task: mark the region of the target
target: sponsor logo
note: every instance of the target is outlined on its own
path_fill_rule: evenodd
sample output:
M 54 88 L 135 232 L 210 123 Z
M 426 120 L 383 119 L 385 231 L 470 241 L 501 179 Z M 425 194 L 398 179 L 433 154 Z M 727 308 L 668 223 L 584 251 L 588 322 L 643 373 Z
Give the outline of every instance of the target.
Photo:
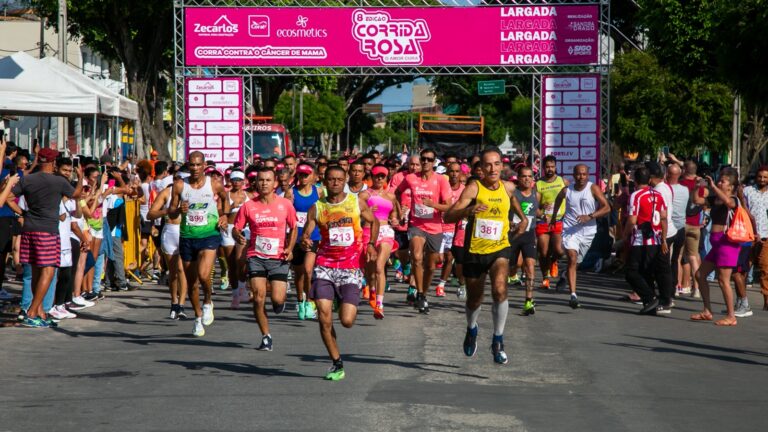
M 576 56 L 587 56 L 592 54 L 592 46 L 588 45 L 573 45 L 568 48 L 568 54 Z
M 207 25 L 198 23 L 194 23 L 194 33 L 195 33 L 201 36 L 234 36 L 238 31 L 238 24 L 233 24 L 226 15 L 222 15 L 211 25 Z
M 263 15 L 248 15 L 248 32 L 251 37 L 270 37 L 270 20 L 269 16 Z
M 326 28 L 309 27 L 309 18 L 302 15 L 298 15 L 295 25 L 299 28 L 292 28 L 278 29 L 276 32 L 276 36 L 284 38 L 328 38 L 328 33 Z
M 372 60 L 378 60 L 383 64 L 420 64 L 424 62 L 421 44 L 430 40 L 431 36 L 427 23 L 424 19 L 393 19 L 388 12 L 380 11 L 369 12 L 359 9 L 353 12 L 353 26 L 352 33 L 354 38 L 359 41 L 360 51 Z

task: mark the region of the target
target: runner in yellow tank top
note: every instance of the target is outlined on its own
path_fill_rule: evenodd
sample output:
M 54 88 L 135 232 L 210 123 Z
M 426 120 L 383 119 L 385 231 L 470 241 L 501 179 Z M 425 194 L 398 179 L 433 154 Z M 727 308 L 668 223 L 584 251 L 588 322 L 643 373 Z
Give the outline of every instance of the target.
M 505 364 L 509 361 L 504 351 L 503 334 L 508 312 L 507 287 L 507 278 L 509 271 L 510 235 L 520 235 L 525 232 L 528 221 L 514 195 L 515 187 L 512 183 L 500 180 L 500 174 L 503 167 L 501 154 L 497 148 L 490 148 L 481 152 L 482 180 L 471 182 L 466 186 L 459 199 L 444 215 L 444 222 L 453 223 L 465 218 L 469 218 L 466 233 L 468 248 L 463 264 L 464 274 L 468 290 L 465 311 L 468 325 L 463 346 L 464 354 L 472 357 L 477 350 L 477 320 L 484 295 L 484 286 L 486 275 L 490 272 L 493 303 L 492 309 L 494 328 L 491 350 L 496 363 Z M 522 222 L 511 231 L 509 220 L 510 208 Z
M 570 185 L 568 181 L 557 175 L 557 162 L 554 156 L 549 155 L 544 158 L 543 163 L 544 177 L 536 182 L 536 191 L 541 194 L 540 209 L 539 214 L 540 220 L 536 227 L 536 234 L 538 242 L 537 247 L 539 254 L 540 267 L 542 274 L 542 287 L 549 290 L 550 282 L 548 278 L 558 276 L 557 260 L 565 253 L 562 247 L 562 224 L 561 220 L 565 212 L 565 205 L 560 205 L 555 214 L 554 208 L 555 200 L 562 189 Z M 550 225 L 549 221 L 554 213 L 557 221 L 554 225 Z

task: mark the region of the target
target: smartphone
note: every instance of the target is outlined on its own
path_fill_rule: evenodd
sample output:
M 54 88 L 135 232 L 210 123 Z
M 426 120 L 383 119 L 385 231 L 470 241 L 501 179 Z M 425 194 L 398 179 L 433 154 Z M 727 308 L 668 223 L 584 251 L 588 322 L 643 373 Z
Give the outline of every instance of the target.
M 80 159 L 78 158 L 73 158 L 72 163 L 73 161 L 73 168 L 78 169 L 80 165 Z
M 669 157 L 669 148 L 668 146 L 664 146 L 663 148 L 662 146 L 662 151 L 665 157 Z
M 5 130 L 4 129 L 0 129 L 0 141 L 2 141 L 4 137 L 5 133 Z

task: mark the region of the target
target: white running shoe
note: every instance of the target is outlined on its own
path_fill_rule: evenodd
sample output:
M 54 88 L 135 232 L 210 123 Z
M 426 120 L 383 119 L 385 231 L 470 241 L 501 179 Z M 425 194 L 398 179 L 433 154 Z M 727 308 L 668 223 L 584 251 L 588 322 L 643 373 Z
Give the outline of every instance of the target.
M 0 288 L 0 300 L 10 300 L 14 298 L 14 296 L 8 292 L 3 288 Z
M 91 307 L 95 305 L 95 303 L 91 301 L 86 300 L 81 296 L 76 296 L 78 297 L 73 297 L 72 302 L 73 303 L 80 306 L 85 307 Z
M 77 315 L 66 308 L 65 305 L 61 305 L 53 307 L 55 308 L 62 314 L 63 318 L 68 319 L 72 319 L 77 317 Z
M 193 335 L 193 336 L 197 337 L 201 337 L 205 335 L 205 331 L 202 320 L 201 318 L 196 318 L 194 322 Z
M 65 314 L 60 311 L 59 306 L 53 306 L 48 312 L 48 314 L 52 317 L 57 320 L 61 320 L 65 318 L 66 318 Z
M 208 304 L 204 304 L 202 308 L 202 312 L 203 314 L 202 318 L 202 322 L 205 326 L 209 326 L 214 322 L 213 305 L 212 303 Z

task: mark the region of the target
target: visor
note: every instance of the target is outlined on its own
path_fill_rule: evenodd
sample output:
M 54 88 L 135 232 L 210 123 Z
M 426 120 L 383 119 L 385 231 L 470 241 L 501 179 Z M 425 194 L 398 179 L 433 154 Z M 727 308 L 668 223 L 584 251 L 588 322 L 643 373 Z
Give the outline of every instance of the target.
M 389 171 L 386 167 L 378 166 L 372 168 L 372 175 L 374 176 L 384 174 L 384 175 L 388 175 Z
M 230 172 L 230 180 L 244 180 L 245 178 L 245 174 L 241 171 L 237 170 Z

